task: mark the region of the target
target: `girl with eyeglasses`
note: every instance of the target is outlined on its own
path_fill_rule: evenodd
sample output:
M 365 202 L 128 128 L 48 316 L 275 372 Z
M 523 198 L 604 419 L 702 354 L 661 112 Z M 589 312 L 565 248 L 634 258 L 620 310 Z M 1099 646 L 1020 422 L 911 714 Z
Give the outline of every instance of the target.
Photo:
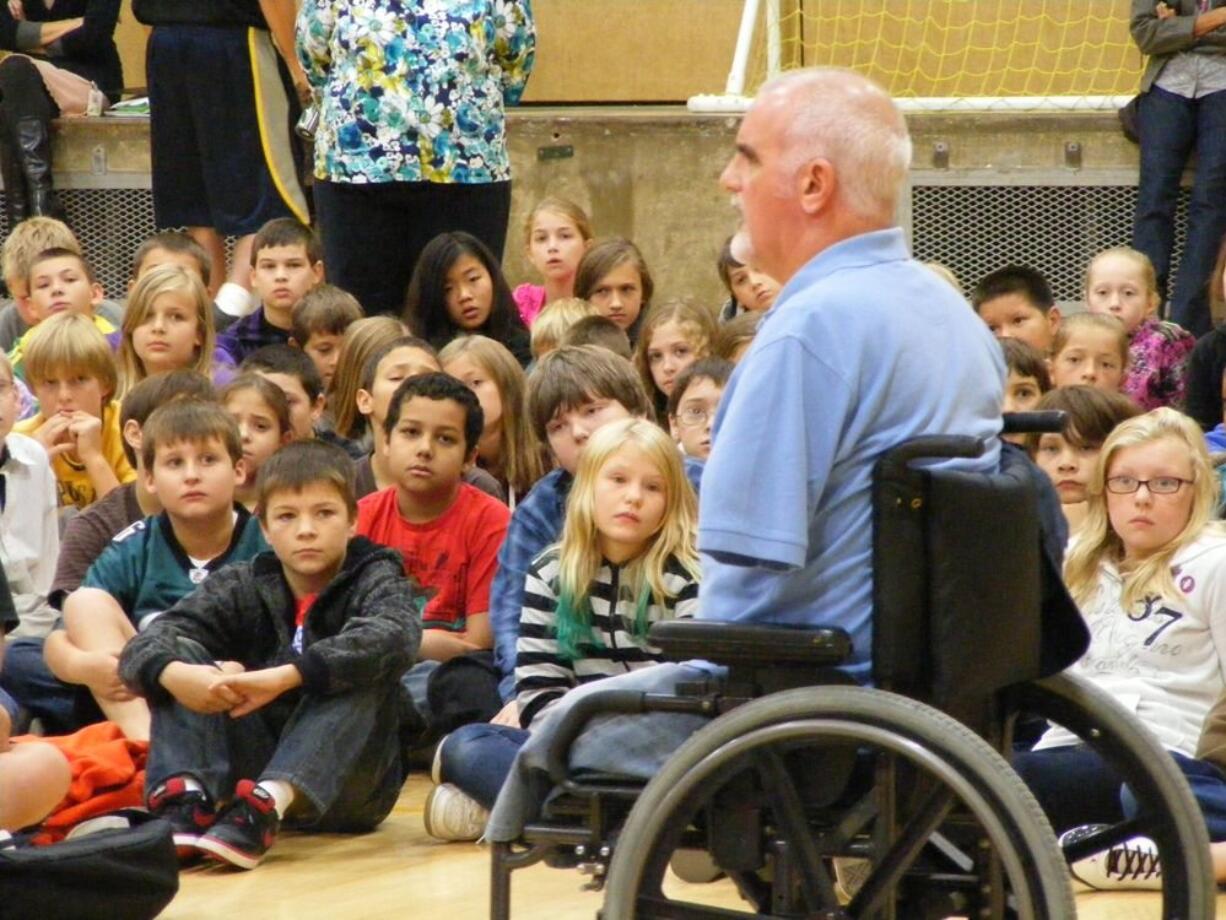
M 1207 714 L 1224 689 L 1223 658 L 1226 654 L 1226 525 L 1213 520 L 1219 488 L 1198 424 L 1172 409 L 1160 408 L 1121 423 L 1105 441 L 1090 481 L 1087 516 L 1066 557 L 1065 579 L 1086 620 L 1092 637 L 1089 649 L 1073 669 L 1127 707 L 1160 740 L 1183 771 L 1202 810 L 1212 841 L 1226 841 L 1226 776 L 1216 764 L 1195 757 Z M 1136 801 L 1099 756 L 1061 726 L 1051 727 L 1030 752 L 1015 755 L 1014 764 L 1067 842 L 1095 825 L 1118 822 L 1136 812 Z M 1161 888 L 1162 879 L 1155 846 L 1148 838 L 1136 837 L 1072 865 L 1074 876 L 1095 888 Z M 1226 880 L 1226 844 L 1213 846 L 1217 880 Z

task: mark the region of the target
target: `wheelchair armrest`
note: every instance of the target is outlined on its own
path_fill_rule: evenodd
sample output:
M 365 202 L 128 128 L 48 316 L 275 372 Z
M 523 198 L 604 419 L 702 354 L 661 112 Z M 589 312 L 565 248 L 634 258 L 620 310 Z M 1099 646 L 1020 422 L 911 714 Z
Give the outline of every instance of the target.
M 845 662 L 852 652 L 851 639 L 845 631 L 835 628 L 799 628 L 780 625 L 753 625 L 707 620 L 680 619 L 657 622 L 650 628 L 648 641 L 662 650 L 667 659 L 679 661 L 700 659 L 724 665 L 831 667 Z

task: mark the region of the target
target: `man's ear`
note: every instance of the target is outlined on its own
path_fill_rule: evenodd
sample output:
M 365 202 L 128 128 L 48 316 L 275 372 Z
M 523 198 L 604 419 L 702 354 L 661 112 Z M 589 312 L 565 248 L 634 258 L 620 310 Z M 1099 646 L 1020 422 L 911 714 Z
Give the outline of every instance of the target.
M 319 423 L 323 415 L 326 405 L 326 397 L 321 393 L 314 402 L 311 409 L 311 418 L 314 423 Z
M 316 284 L 322 283 L 325 279 L 325 275 L 326 275 L 324 262 L 320 260 L 312 264 L 312 272 L 314 276 Z
M 477 463 L 478 453 L 478 447 L 474 446 L 464 462 L 462 469 L 466 473 L 473 469 Z
M 680 444 L 680 430 L 676 420 L 675 416 L 668 416 L 669 429 L 671 437 Z
M 151 468 L 143 471 L 145 489 L 150 494 L 156 497 L 158 493 L 154 481 L 153 472 Z
M 804 165 L 798 174 L 799 198 L 802 210 L 809 215 L 817 214 L 826 209 L 834 196 L 836 187 L 836 176 L 834 168 L 830 161 L 823 158 L 815 158 Z

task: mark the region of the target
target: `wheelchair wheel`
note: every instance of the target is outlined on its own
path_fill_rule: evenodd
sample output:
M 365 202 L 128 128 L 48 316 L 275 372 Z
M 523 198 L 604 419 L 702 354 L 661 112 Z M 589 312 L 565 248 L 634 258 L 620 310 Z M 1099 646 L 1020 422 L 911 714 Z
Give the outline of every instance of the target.
M 1201 812 L 1179 768 L 1160 743 L 1112 698 L 1083 679 L 1065 673 L 1018 688 L 1018 705 L 1067 728 L 1095 750 L 1123 777 L 1141 807 L 1137 818 L 1096 836 L 1102 841 L 1097 847 L 1070 855 L 1070 861 L 1107 849 L 1113 843 L 1138 835 L 1150 837 L 1158 847 L 1163 879 L 1163 918 L 1211 918 L 1215 915 L 1216 891 L 1208 839 Z
M 1055 920 L 1076 916 L 1068 873 L 1048 821 L 1022 782 L 991 747 L 962 724 L 922 703 L 889 693 L 857 687 L 827 686 L 777 693 L 736 708 L 696 733 L 665 765 L 638 799 L 617 841 L 608 872 L 604 919 L 727 917 L 923 918 L 953 916 L 1011 916 Z M 745 913 L 674 899 L 665 893 L 664 876 L 671 855 L 699 836 L 747 901 Z M 836 893 L 831 861 L 849 856 L 868 858 L 867 876 L 854 892 Z

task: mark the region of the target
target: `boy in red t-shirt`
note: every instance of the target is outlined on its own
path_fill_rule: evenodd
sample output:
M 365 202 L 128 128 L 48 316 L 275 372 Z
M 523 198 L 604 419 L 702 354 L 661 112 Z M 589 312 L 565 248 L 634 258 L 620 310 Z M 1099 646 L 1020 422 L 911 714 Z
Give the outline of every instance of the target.
M 492 648 L 492 633 L 489 623 L 489 594 L 500 548 L 509 520 L 508 507 L 463 481 L 463 473 L 475 463 L 478 440 L 483 429 L 482 409 L 471 389 L 457 379 L 439 372 L 412 377 L 399 386 L 391 398 L 384 424 L 388 446 L 388 465 L 396 479 L 396 485 L 364 497 L 358 504 L 357 533 L 402 552 L 407 572 L 425 588 L 430 598 L 423 613 L 423 634 L 419 656 L 424 661 L 443 662 L 460 655 Z M 420 687 L 414 699 L 421 702 Z

